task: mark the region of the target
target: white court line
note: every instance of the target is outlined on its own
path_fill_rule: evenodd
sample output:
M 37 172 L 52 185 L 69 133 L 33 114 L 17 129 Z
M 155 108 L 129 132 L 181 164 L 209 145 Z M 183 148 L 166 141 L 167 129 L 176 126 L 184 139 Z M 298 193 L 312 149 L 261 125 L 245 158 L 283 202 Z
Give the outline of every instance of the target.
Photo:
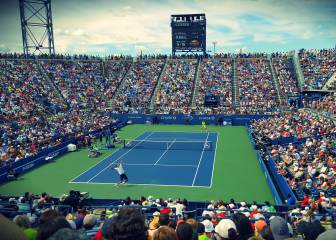
M 157 164 L 162 158 L 169 150 L 172 145 L 173 145 L 176 140 L 175 138 L 172 142 L 162 154 L 159 158 L 155 163 L 154 165 L 158 165 Z
M 133 163 L 135 164 L 129 163 L 125 163 L 122 165 L 129 166 L 152 166 L 155 164 L 151 163 Z
M 216 145 L 215 150 L 214 159 L 213 163 L 212 172 L 211 178 L 210 189 L 212 187 L 212 183 L 213 179 L 214 171 L 216 159 L 217 148 L 218 140 L 219 133 L 217 133 Z
M 94 165 L 92 166 L 88 169 L 77 176 L 75 177 L 71 180 L 69 181 L 71 182 L 77 178 L 91 170 L 91 169 L 95 167 L 102 162 L 108 158 L 113 156 L 115 154 L 120 150 L 122 149 L 118 149 L 112 153 L 111 154 L 107 156 L 103 159 Z M 144 134 L 145 133 L 142 133 L 136 137 L 135 140 Z
M 198 188 L 211 188 L 208 186 L 199 186 L 181 185 L 172 185 L 150 184 L 132 184 L 128 183 L 124 185 L 135 186 L 151 186 L 168 187 L 181 187 Z M 115 186 L 115 183 L 111 183 L 93 182 L 70 182 L 68 183 L 77 184 L 90 184 L 107 185 L 111 185 Z M 122 189 L 122 186 L 121 187 Z
M 112 162 L 106 167 L 100 171 L 94 176 L 87 181 L 88 182 L 89 182 L 100 174 L 108 168 L 114 163 L 120 159 L 127 154 L 143 141 L 147 139 L 152 133 L 151 132 L 148 136 L 141 140 L 140 141 L 140 142 L 135 145 L 131 148 L 125 153 L 118 157 L 117 159 Z
M 198 164 L 194 177 L 192 185 L 193 187 L 196 179 L 196 175 L 197 176 L 200 164 L 201 163 L 205 148 L 205 144 L 203 147 L 203 148 L 200 158 L 198 162 Z M 207 141 L 209 136 L 209 132 L 207 133 L 207 137 L 205 141 L 206 143 Z
M 173 167 L 198 167 L 195 165 L 177 165 L 163 164 L 157 164 L 156 166 Z
M 174 164 L 176 165 L 166 164 L 156 164 L 156 165 L 152 163 L 135 163 L 133 164 L 125 164 L 123 165 L 134 166 L 156 166 L 171 167 L 197 167 L 197 165 L 180 165 Z
M 179 142 L 179 141 L 188 142 L 203 142 L 206 140 L 202 139 L 198 139 L 182 138 L 173 138 L 175 139 L 177 139 L 175 140 Z M 172 139 L 170 138 L 154 138 L 156 137 L 152 138 L 154 137 L 148 139 L 146 140 L 153 141 L 172 141 Z
M 191 132 L 177 131 L 154 131 L 154 133 L 178 133 L 193 134 L 204 134 L 204 132 Z M 217 133 L 215 132 L 207 132 L 210 133 Z

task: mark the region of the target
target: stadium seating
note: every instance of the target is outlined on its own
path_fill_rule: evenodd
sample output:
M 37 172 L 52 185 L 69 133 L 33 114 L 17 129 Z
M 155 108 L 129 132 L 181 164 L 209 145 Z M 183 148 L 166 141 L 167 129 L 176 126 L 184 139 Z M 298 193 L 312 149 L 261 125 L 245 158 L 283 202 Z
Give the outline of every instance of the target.
M 190 108 L 192 97 L 196 71 L 197 61 L 195 60 L 172 60 L 167 63 L 166 71 L 163 74 L 161 83 L 157 92 L 155 105 L 156 113 L 190 113 Z
M 51 77 L 55 84 L 58 88 L 63 96 L 69 103 L 73 108 L 86 108 L 99 107 L 104 104 L 105 100 L 103 96 L 102 92 L 99 91 L 101 86 L 104 86 L 104 79 L 101 73 L 101 63 L 96 61 L 69 61 L 60 60 L 56 61 L 45 61 L 41 64 L 46 70 Z
M 301 49 L 299 52 L 299 57 L 301 65 L 305 80 L 305 88 L 321 89 L 336 70 L 336 53 L 335 49 L 311 50 L 307 50 Z
M 6 228 L 2 229 L 3 234 L 16 235 L 20 234 L 41 239 L 53 239 L 60 235 L 64 238 L 70 236 L 76 239 L 115 239 L 110 236 L 122 238 L 126 236 L 133 239 L 153 239 L 160 230 L 167 228 L 172 230 L 169 234 L 175 235 L 175 239 L 184 239 L 177 236 L 186 236 L 185 230 L 179 228 L 190 228 L 190 235 L 188 239 L 193 239 L 193 235 L 197 236 L 206 235 L 211 239 L 218 239 L 218 236 L 227 236 L 229 232 L 232 240 L 256 238 L 265 239 L 269 234 L 273 234 L 282 239 L 299 235 L 312 236 L 314 240 L 322 233 L 332 236 L 336 230 L 331 230 L 334 217 L 334 201 L 330 198 L 324 197 L 317 200 L 306 198 L 305 202 L 292 209 L 274 206 L 267 202 L 260 204 L 255 203 L 235 202 L 233 198 L 226 204 L 222 200 L 206 202 L 190 202 L 185 199 L 156 199 L 152 196 L 142 197 L 138 200 L 133 200 L 128 197 L 124 200 L 115 201 L 108 205 L 87 205 L 81 194 L 70 190 L 70 194 L 58 199 L 53 198 L 46 193 L 36 196 L 28 192 L 19 198 L 2 198 L 0 202 L 1 207 L 0 212 L 7 217 Z M 2 224 L 6 224 L 0 215 Z M 227 226 L 233 227 L 231 232 Z M 314 224 L 309 225 L 313 218 Z M 15 229 L 14 224 L 20 227 Z M 7 220 L 13 220 L 12 224 Z M 196 227 L 201 224 L 202 228 Z M 133 228 L 137 225 L 137 230 Z M 314 230 L 313 234 L 310 229 Z
M 100 92 L 102 92 L 106 95 L 107 99 L 111 99 L 113 96 L 119 85 L 129 69 L 132 63 L 129 61 L 106 61 L 105 63 L 104 61 L 104 66 L 105 76 L 106 76 L 104 84 L 99 88 L 101 88 Z
M 320 197 L 331 198 L 336 197 L 336 189 L 334 172 L 333 168 L 335 163 L 335 148 L 331 136 L 328 136 L 321 138 L 308 138 L 304 143 L 298 144 L 290 144 L 286 146 L 274 146 L 270 148 L 270 152 L 273 158 L 275 159 L 279 174 L 283 175 L 287 180 L 289 185 L 296 194 L 298 199 L 302 201 L 305 195 L 312 199 L 318 200 Z
M 112 107 L 112 112 L 144 113 L 150 112 L 149 105 L 154 97 L 154 113 L 235 114 L 255 114 L 264 113 L 275 114 L 279 113 L 277 96 L 270 70 L 269 62 L 263 54 L 239 54 L 236 63 L 236 70 L 239 106 L 234 109 L 232 97 L 233 87 L 233 55 L 220 54 L 218 59 L 202 59 L 199 70 L 200 74 L 195 99 L 195 107 L 191 107 L 191 103 L 197 69 L 197 60 L 183 59 L 168 60 L 168 61 L 155 97 L 153 94 L 164 66 L 165 57 L 152 59 L 151 56 L 133 63 L 123 58 L 101 62 L 97 59 L 87 56 L 55 56 L 56 60 L 51 59 L 39 61 L 29 60 L 5 60 L 1 62 L 2 92 L 2 115 L 5 111 L 6 116 L 2 127 L 6 140 L 2 137 L 2 143 L 11 141 L 13 145 L 18 144 L 12 137 L 7 137 L 13 130 L 13 120 L 19 124 L 16 132 L 27 124 L 38 126 L 48 135 L 56 131 L 53 135 L 60 136 L 77 131 L 81 132 L 82 128 L 95 129 L 100 126 L 93 119 L 106 116 L 104 112 L 107 107 Z M 335 71 L 333 50 L 319 50 L 314 51 L 302 50 L 299 54 L 305 77 L 311 79 L 315 77 L 328 76 Z M 272 61 L 280 88 L 280 97 L 284 99 L 290 96 L 299 94 L 299 90 L 290 58 L 284 54 L 273 55 Z M 310 101 L 305 105 L 316 110 L 335 114 L 335 97 L 331 95 L 320 101 Z M 218 94 L 221 98 L 220 107 L 216 109 L 202 107 L 205 94 Z M 44 68 L 55 85 L 56 90 L 44 80 L 39 68 L 39 63 Z M 55 129 L 47 130 L 40 119 L 49 119 L 50 123 Z M 269 135 L 279 136 L 290 135 L 297 136 L 294 134 L 274 131 Z M 7 55 L 0 57 L 20 58 L 20 55 Z M 63 99 L 67 101 L 71 109 L 67 109 Z M 70 124 L 67 129 L 62 128 L 62 124 Z M 299 113 L 298 117 L 302 120 L 302 115 L 307 113 Z M 62 99 L 57 95 L 58 90 L 62 95 Z M 14 113 L 22 111 L 20 115 Z M 16 81 L 10 84 L 13 78 Z M 11 93 L 16 92 L 19 96 Z
M 239 103 L 242 108 L 248 107 L 249 111 L 256 109 L 259 111 L 269 111 L 279 106 L 277 94 L 272 78 L 269 62 L 266 58 L 249 58 L 245 59 L 237 59 L 237 68 L 236 72 L 237 76 L 237 83 L 239 94 Z
M 100 110 L 101 108 L 78 109 L 75 111 L 69 111 L 53 89 L 43 78 L 39 71 L 36 63 L 32 61 L 21 61 L 16 60 L 1 62 L 0 79 L 1 77 L 1 113 L 2 117 L 0 145 L 1 145 L 2 163 L 10 160 L 15 161 L 34 155 L 46 148 L 57 145 L 66 140 L 77 135 L 82 135 L 84 132 L 99 129 L 111 123 L 113 119 Z M 69 93 L 79 93 L 75 97 L 83 94 L 79 91 L 88 87 L 85 83 L 79 88 L 70 82 L 76 78 L 83 82 L 84 76 L 76 76 L 76 73 L 72 73 L 72 78 L 70 73 L 64 70 L 63 66 L 67 66 L 69 72 L 71 68 L 75 72 L 76 66 L 71 62 L 64 63 L 49 62 L 42 64 L 46 67 L 53 73 L 59 86 L 62 86 L 64 96 Z M 96 64 L 90 65 L 85 64 L 82 65 L 86 70 L 85 76 L 89 79 L 96 73 L 90 73 L 93 68 L 99 68 Z M 73 107 L 84 106 L 83 104 L 90 101 L 82 96 L 80 105 L 72 105 Z M 96 94 L 92 98 L 96 102 L 100 95 Z M 67 89 L 66 80 L 71 88 Z M 71 104 L 76 103 L 73 100 Z
M 2 60 L 1 65 L 1 107 L 2 115 L 5 115 L 1 129 L 5 134 L 1 138 L 1 143 L 7 146 L 5 151 L 10 159 L 7 148 L 13 145 L 20 145 L 20 140 L 28 138 L 25 144 L 31 144 L 32 139 L 39 138 L 37 145 L 38 150 L 44 148 L 50 144 L 50 134 L 54 140 L 59 136 L 64 136 L 70 133 L 81 132 L 85 129 L 96 129 L 103 126 L 96 121 L 96 117 L 106 119 L 106 123 L 112 121 L 106 117 L 106 108 L 119 113 L 146 113 L 150 112 L 149 106 L 153 97 L 155 113 L 237 114 L 279 114 L 277 95 L 272 78 L 268 59 L 262 54 L 243 54 L 236 56 L 236 71 L 239 106 L 233 107 L 233 70 L 234 64 L 233 55 L 222 54 L 217 56 L 223 58 L 202 60 L 199 71 L 199 78 L 195 100 L 195 106 L 191 107 L 192 95 L 194 89 L 198 60 L 182 59 L 167 60 L 167 65 L 164 72 L 165 56 L 154 59 L 150 56 L 132 63 L 130 59 L 120 58 L 103 62 L 93 57 L 87 56 L 55 56 L 56 60 L 50 59 L 38 61 L 34 60 L 21 60 L 19 55 L 1 55 L 3 59 L 9 58 L 17 60 Z M 334 50 L 322 50 L 314 51 L 302 50 L 299 54 L 306 78 L 312 79 L 317 76 L 328 76 L 335 71 L 334 60 Z M 291 60 L 286 54 L 272 55 L 272 61 L 279 85 L 280 97 L 284 100 L 289 96 L 297 95 L 299 91 Z M 271 137 L 287 136 L 304 137 L 307 135 L 298 132 L 291 123 L 279 116 L 273 120 L 275 124 L 268 126 L 273 130 L 263 129 L 258 129 Z M 335 114 L 335 96 L 331 95 L 322 100 L 305 102 L 305 106 L 316 110 Z M 204 96 L 208 94 L 217 94 L 221 97 L 220 108 L 203 108 Z M 14 135 L 23 130 L 28 125 L 43 129 L 44 138 L 34 131 L 19 135 L 19 143 L 14 139 Z M 56 90 L 44 79 L 40 72 L 39 63 L 43 67 L 55 85 Z M 300 112 L 297 117 L 302 121 L 303 127 L 309 129 L 310 122 L 305 113 Z M 274 131 L 279 126 L 289 126 L 294 128 L 289 131 Z M 48 119 L 49 125 L 44 124 L 42 119 Z M 160 85 L 156 86 L 159 80 L 162 71 L 162 77 Z M 152 96 L 157 86 L 157 95 Z M 61 92 L 62 98 L 58 95 L 57 91 Z M 67 104 L 72 108 L 66 110 Z M 331 124 L 326 119 L 325 124 Z M 30 148 L 26 145 L 26 152 Z M 18 159 L 23 158 L 21 153 Z M 260 128 L 265 122 L 261 122 Z M 11 156 L 16 158 L 18 154 Z
M 288 97 L 289 96 L 298 95 L 300 91 L 297 80 L 294 74 L 294 67 L 292 61 L 290 57 L 286 55 L 279 55 L 273 58 L 272 59 L 272 63 L 274 67 L 277 77 L 278 82 L 280 87 L 280 96 L 285 100 L 285 102 Z
M 216 234 L 223 234 L 220 220 L 232 221 L 240 240 L 274 231 L 274 219 L 289 229 L 281 233 L 287 237 L 307 234 L 307 229 L 315 227 L 316 238 L 323 230 L 320 221 L 330 229 L 336 216 L 335 153 L 335 142 L 336 124 L 328 115 L 336 114 L 335 95 L 331 94 L 321 99 L 305 102 L 306 109 L 280 113 L 277 94 L 272 77 L 269 60 L 262 54 L 242 54 L 234 61 L 232 55 L 217 55 L 225 58 L 201 60 L 198 86 L 195 98 L 195 107 L 191 106 L 199 59 L 168 59 L 164 73 L 165 57 L 154 59 L 150 57 L 133 62 L 117 59 L 102 62 L 98 59 L 91 59 L 87 56 L 56 56 L 57 59 L 35 60 L 6 59 L 8 56 L 16 59 L 15 55 L 1 55 L 0 68 L 0 141 L 2 159 L 1 163 L 14 162 L 38 153 L 44 149 L 57 145 L 76 136 L 83 136 L 94 130 L 98 130 L 114 122 L 110 112 L 129 113 L 148 113 L 151 100 L 155 100 L 155 113 L 240 114 L 263 113 L 278 114 L 270 118 L 253 121 L 251 125 L 252 135 L 266 162 L 272 158 L 276 164 L 278 174 L 283 175 L 299 201 L 298 206 L 273 206 L 267 202 L 262 204 L 231 201 L 227 203 L 217 201 L 192 203 L 181 199 L 171 200 L 155 199 L 151 196 L 137 200 L 127 199 L 100 206 L 85 201 L 72 205 L 70 200 L 52 198 L 45 194 L 34 198 L 28 193 L 19 198 L 1 197 L 0 212 L 19 226 L 39 235 L 49 225 L 42 225 L 49 208 L 58 209 L 61 213 L 54 212 L 49 215 L 49 221 L 62 221 L 67 220 L 65 228 L 73 228 L 78 240 L 84 235 L 90 239 L 102 239 L 101 234 L 108 240 L 114 229 L 109 225 L 121 223 L 122 219 L 116 217 L 127 211 L 133 216 L 140 212 L 140 219 L 146 219 L 146 223 L 150 229 L 148 235 L 154 235 L 157 228 L 155 217 L 159 214 L 169 213 L 172 226 L 179 219 L 195 224 L 200 223 L 217 225 Z M 335 53 L 331 50 L 306 51 L 302 50 L 299 54 L 307 86 L 320 89 L 335 70 Z M 285 55 L 273 56 L 272 61 L 280 88 L 280 97 L 284 99 L 300 92 L 290 59 Z M 201 107 L 206 94 L 221 95 L 220 108 L 214 109 Z M 239 107 L 233 108 L 233 80 L 235 74 L 237 78 Z M 44 68 L 55 85 L 45 80 L 42 72 Z M 30 216 L 27 226 L 21 224 L 27 219 L 18 215 Z M 282 144 L 281 139 L 290 139 L 294 142 Z M 103 222 L 108 222 L 106 227 L 98 227 Z M 311 219 L 319 221 L 309 226 Z M 113 215 L 112 224 L 107 218 Z M 162 82 L 157 86 L 162 72 Z M 236 73 L 232 72 L 236 61 Z M 152 95 L 157 87 L 157 95 Z M 304 227 L 300 227 L 299 222 L 303 222 Z M 120 210 L 126 208 L 132 210 Z
M 328 118 L 322 116 L 318 116 L 311 112 L 306 110 L 299 110 L 301 111 L 284 113 L 272 118 L 256 120 L 251 123 L 252 129 L 253 127 L 255 133 L 262 138 L 268 138 L 274 140 L 283 137 L 294 137 L 300 139 L 304 138 L 309 137 L 334 133 L 336 127 L 334 121 Z
M 43 81 L 35 63 L 31 61 L 15 61 L 5 61 L 0 62 L 0 100 L 1 116 L 2 116 L 0 129 L 1 133 L 0 143 L 4 160 L 12 159 L 16 161 L 36 153 L 40 149 L 48 146 L 48 140 L 51 136 L 51 130 L 46 120 L 55 113 L 62 110 L 64 106 L 61 100 L 48 84 Z M 38 148 L 34 150 L 30 148 Z
M 270 161 L 269 157 L 275 161 L 277 169 L 277 174 L 283 175 L 299 200 L 303 201 L 305 197 L 316 200 L 320 202 L 336 196 L 335 188 L 336 189 L 334 173 L 334 168 L 336 156 L 335 153 L 335 139 L 336 127 L 334 121 L 326 117 L 320 116 L 308 110 L 302 110 L 298 112 L 285 113 L 276 117 L 267 119 L 257 120 L 252 123 L 252 134 L 257 147 L 261 152 L 266 163 Z M 332 96 L 329 96 L 318 105 L 318 102 L 313 106 L 326 106 L 328 110 L 329 104 L 335 104 L 331 102 Z M 286 143 L 285 139 L 291 139 L 290 144 Z
M 159 76 L 163 68 L 164 64 L 164 60 L 142 60 L 138 61 L 133 64 L 125 77 L 121 86 L 112 101 L 115 107 L 117 112 L 136 113 L 140 113 L 145 112 L 148 107 L 154 90 L 158 81 Z
M 307 103 L 307 107 L 311 108 L 318 111 L 327 113 L 332 115 L 336 114 L 336 97 L 335 93 L 334 93 L 327 96 L 322 99 L 318 100 L 314 100 Z
M 211 59 L 203 60 L 201 67 L 201 75 L 199 81 L 198 92 L 196 96 L 195 105 L 198 112 L 204 114 L 215 114 L 224 113 L 229 114 L 232 107 L 232 92 L 233 70 L 233 60 L 230 58 L 226 59 Z M 205 95 L 216 95 L 220 97 L 220 106 L 216 109 L 204 107 L 204 99 Z

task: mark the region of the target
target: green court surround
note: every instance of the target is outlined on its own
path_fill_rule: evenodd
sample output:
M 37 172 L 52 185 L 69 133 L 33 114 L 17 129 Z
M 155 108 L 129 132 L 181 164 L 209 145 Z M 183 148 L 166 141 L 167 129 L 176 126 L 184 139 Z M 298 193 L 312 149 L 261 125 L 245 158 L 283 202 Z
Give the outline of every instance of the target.
M 28 191 L 38 194 L 46 192 L 55 197 L 58 197 L 72 189 L 89 192 L 91 197 L 98 198 L 111 198 L 115 199 L 124 198 L 128 196 L 135 198 L 151 195 L 164 198 L 187 198 L 188 200 L 207 201 L 213 199 L 217 200 L 221 199 L 227 202 L 231 197 L 238 201 L 244 201 L 249 202 L 256 201 L 261 203 L 266 200 L 275 203 L 269 188 L 264 174 L 258 162 L 257 155 L 250 141 L 246 128 L 242 126 L 228 126 L 224 127 L 208 126 L 209 131 L 219 133 L 215 164 L 215 168 L 213 176 L 212 188 L 192 187 L 139 186 L 135 185 L 125 185 L 117 188 L 113 185 L 79 184 L 69 183 L 69 181 L 109 155 L 116 150 L 102 150 L 102 155 L 98 158 L 93 159 L 88 157 L 88 149 L 83 149 L 77 152 L 67 154 L 59 158 L 54 162 L 46 164 L 21 176 L 18 181 L 14 181 L 0 185 L 0 195 L 13 195 L 18 196 Z M 129 125 L 118 132 L 119 136 L 130 139 L 135 137 L 146 131 L 167 131 L 200 132 L 202 127 L 193 125 Z

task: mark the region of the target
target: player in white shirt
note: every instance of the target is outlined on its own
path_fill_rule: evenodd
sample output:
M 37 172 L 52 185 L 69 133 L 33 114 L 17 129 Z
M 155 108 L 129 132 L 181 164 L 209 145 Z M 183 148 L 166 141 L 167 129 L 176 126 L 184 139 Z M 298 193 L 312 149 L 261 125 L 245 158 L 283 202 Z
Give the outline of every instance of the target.
M 120 182 L 117 183 L 117 185 L 119 185 L 127 182 L 128 181 L 128 177 L 126 176 L 125 171 L 122 164 L 125 162 L 122 159 L 119 163 L 114 166 L 114 168 L 118 173 L 120 177 Z

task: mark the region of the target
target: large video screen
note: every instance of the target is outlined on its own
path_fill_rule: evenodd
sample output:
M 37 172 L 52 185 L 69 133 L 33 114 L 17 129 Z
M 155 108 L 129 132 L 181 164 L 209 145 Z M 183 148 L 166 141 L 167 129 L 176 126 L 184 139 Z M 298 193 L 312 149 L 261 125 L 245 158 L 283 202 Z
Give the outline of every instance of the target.
M 172 15 L 172 20 L 171 24 L 172 30 L 172 47 L 173 53 L 178 52 L 206 52 L 206 22 L 204 14 L 195 14 L 193 15 Z

